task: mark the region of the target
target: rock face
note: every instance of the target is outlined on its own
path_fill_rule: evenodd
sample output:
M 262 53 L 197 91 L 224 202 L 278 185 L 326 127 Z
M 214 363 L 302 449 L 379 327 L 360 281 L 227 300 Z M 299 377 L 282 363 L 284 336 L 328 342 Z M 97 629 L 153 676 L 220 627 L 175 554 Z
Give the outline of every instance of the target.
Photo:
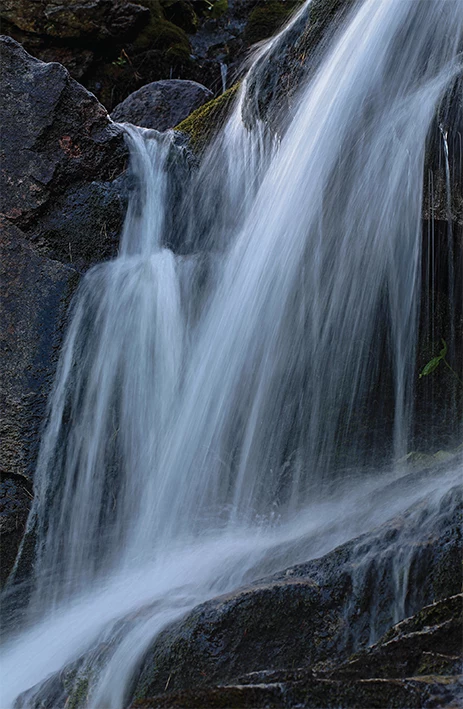
M 4 219 L 0 222 L 1 276 L 1 355 L 0 370 L 1 386 L 0 450 L 1 470 L 0 497 L 0 535 L 2 547 L 0 581 L 4 582 L 12 565 L 23 532 L 31 498 L 33 468 L 38 450 L 38 435 L 43 422 L 47 395 L 51 387 L 54 365 L 56 361 L 67 304 L 78 279 L 78 275 L 74 269 L 36 253 L 21 231 Z
M 164 80 L 148 84 L 132 94 L 113 110 L 110 117 L 117 122 L 128 122 L 135 125 L 163 131 L 174 127 L 186 118 L 196 109 L 213 98 L 212 92 L 202 85 L 192 81 L 184 80 Z
M 97 181 L 109 187 L 125 167 L 127 153 L 121 129 L 111 124 L 105 110 L 92 95 L 70 77 L 65 68 L 56 63 L 46 64 L 31 57 L 12 38 L 4 37 L 1 41 L 1 62 L 0 85 L 3 100 L 0 112 L 2 127 L 2 156 L 0 213 L 22 229 L 32 241 L 38 243 L 42 252 L 55 258 L 55 249 L 47 233 L 46 216 L 55 209 L 56 199 L 61 198 L 70 190 L 85 189 Z M 106 194 L 102 195 L 94 212 L 90 209 L 88 219 L 96 218 L 96 227 L 79 235 L 80 244 L 90 240 L 98 257 L 107 250 L 106 241 L 114 235 L 101 234 L 98 222 L 107 208 L 113 218 L 114 204 L 107 205 Z M 73 254 L 60 254 L 60 258 L 83 266 L 88 265 L 90 259 L 83 259 L 77 242 Z M 59 239 L 59 227 L 55 223 L 53 242 Z M 68 207 L 66 218 L 72 218 L 72 207 Z
M 141 706 L 200 706 L 205 697 L 195 703 L 141 703 L 165 691 L 167 683 L 171 692 L 198 690 L 213 685 L 241 685 L 247 675 L 246 684 L 260 684 L 263 676 L 269 676 L 268 683 L 280 682 L 271 674 L 303 667 L 306 679 L 315 671 L 337 683 L 337 666 L 342 665 L 343 678 L 406 677 L 417 673 L 425 659 L 422 653 L 431 653 L 428 666 L 442 661 L 442 667 L 453 669 L 459 629 L 455 601 L 437 623 L 438 611 L 434 617 L 435 631 L 428 631 L 426 643 L 419 633 L 417 622 L 402 626 L 375 648 L 345 664 L 349 656 L 383 635 L 398 617 L 412 615 L 436 599 L 442 599 L 460 592 L 460 580 L 455 572 L 462 552 L 461 526 L 463 509 L 462 490 L 457 487 L 435 504 L 426 506 L 421 503 L 374 532 L 348 543 L 319 559 L 292 568 L 234 593 L 202 604 L 159 636 L 147 658 L 140 675 L 135 695 Z M 339 687 L 332 687 L 330 703 L 320 703 L 323 686 L 302 689 L 314 698 L 303 706 L 339 706 Z M 358 704 L 346 702 L 346 706 L 422 706 L 419 690 L 411 703 L 373 703 L 376 690 L 370 685 L 371 695 Z M 391 682 L 391 691 L 406 692 L 406 688 Z M 229 706 L 222 695 L 223 704 L 211 702 L 210 706 Z M 356 694 L 355 686 L 350 686 L 351 702 Z M 231 706 L 266 706 L 252 703 Z M 269 687 L 266 695 L 275 691 L 275 687 Z M 281 707 L 280 694 L 275 701 Z
M 21 46 L 8 36 L 0 39 L 1 58 L 0 77 L 2 133 L 0 187 L 0 217 L 2 260 L 2 355 L 0 367 L 2 397 L 1 445 L 0 530 L 2 537 L 2 582 L 9 573 L 20 541 L 31 498 L 31 480 L 37 454 L 39 437 L 60 345 L 67 306 L 81 271 L 96 261 L 110 257 L 115 251 L 125 210 L 124 177 L 120 176 L 125 167 L 127 154 L 122 131 L 109 121 L 106 111 L 93 96 L 71 78 L 65 68 L 56 63 L 46 64 L 28 55 Z

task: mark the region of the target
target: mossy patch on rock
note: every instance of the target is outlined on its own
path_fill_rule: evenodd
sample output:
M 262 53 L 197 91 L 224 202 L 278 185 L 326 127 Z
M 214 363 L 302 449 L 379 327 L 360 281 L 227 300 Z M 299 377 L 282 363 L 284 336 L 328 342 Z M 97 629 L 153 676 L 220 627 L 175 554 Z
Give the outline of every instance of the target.
M 205 104 L 196 110 L 187 118 L 174 129 L 185 134 L 189 137 L 191 147 L 195 153 L 201 153 L 207 145 L 217 133 L 225 118 L 229 112 L 233 101 L 241 84 L 237 83 L 219 97 Z

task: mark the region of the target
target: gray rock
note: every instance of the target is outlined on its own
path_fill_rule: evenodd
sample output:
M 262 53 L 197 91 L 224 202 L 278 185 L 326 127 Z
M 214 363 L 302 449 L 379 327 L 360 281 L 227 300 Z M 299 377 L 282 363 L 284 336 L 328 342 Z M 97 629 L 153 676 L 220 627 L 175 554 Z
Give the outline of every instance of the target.
M 147 84 L 129 96 L 112 111 L 111 118 L 117 122 L 127 122 L 144 127 L 163 131 L 176 126 L 196 109 L 213 98 L 212 92 L 201 84 L 187 80 L 163 80 Z

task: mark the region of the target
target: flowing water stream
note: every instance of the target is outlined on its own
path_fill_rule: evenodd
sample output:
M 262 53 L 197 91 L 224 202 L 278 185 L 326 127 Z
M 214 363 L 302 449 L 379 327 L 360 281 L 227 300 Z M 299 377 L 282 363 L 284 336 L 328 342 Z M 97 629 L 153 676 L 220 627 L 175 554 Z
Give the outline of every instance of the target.
M 412 398 L 419 311 L 423 169 L 427 134 L 440 99 L 462 67 L 463 7 L 461 0 L 367 0 L 357 5 L 339 31 L 314 76 L 300 89 L 297 108 L 282 139 L 273 137 L 260 121 L 247 128 L 240 117 L 247 98 L 245 79 L 235 110 L 196 173 L 185 184 L 182 197 L 173 199 L 169 178 L 183 152 L 174 135 L 125 126 L 131 156 L 132 192 L 118 257 L 89 271 L 74 301 L 71 322 L 60 360 L 36 473 L 36 496 L 28 527 L 38 537 L 33 587 L 23 629 L 10 637 L 3 651 L 2 709 L 13 706 L 16 696 L 26 691 L 17 706 L 33 708 L 50 696 L 47 678 L 84 653 L 91 687 L 88 707 L 122 709 L 128 700 L 132 677 L 157 632 L 197 604 L 265 573 L 325 552 L 384 521 L 427 494 L 434 505 L 458 479 L 457 468 L 442 471 L 421 487 L 391 496 L 389 483 L 401 477 L 394 463 L 406 453 L 413 416 Z M 260 53 L 257 61 L 264 61 L 272 41 Z

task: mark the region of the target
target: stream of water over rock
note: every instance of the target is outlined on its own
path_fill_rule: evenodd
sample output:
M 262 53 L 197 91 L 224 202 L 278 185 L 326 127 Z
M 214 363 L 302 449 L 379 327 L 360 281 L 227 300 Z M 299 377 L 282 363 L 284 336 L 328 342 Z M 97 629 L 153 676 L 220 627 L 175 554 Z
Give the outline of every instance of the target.
M 459 477 L 456 468 L 443 471 L 420 490 L 409 489 L 396 500 L 381 492 L 401 473 L 394 463 L 406 453 L 413 416 L 412 396 L 419 312 L 423 169 L 427 134 L 439 101 L 461 68 L 462 1 L 368 0 L 356 6 L 332 43 L 314 76 L 301 88 L 296 109 L 281 140 L 271 136 L 259 120 L 250 130 L 241 119 L 248 84 L 244 81 L 236 108 L 196 174 L 185 182 L 183 199 L 172 199 L 169 177 L 182 153 L 174 135 L 125 126 L 131 153 L 132 193 L 117 259 L 91 269 L 78 290 L 58 370 L 36 472 L 34 504 L 28 526 L 38 538 L 33 587 L 23 628 L 9 638 L 3 651 L 2 708 L 17 706 L 34 707 L 47 700 L 47 677 L 87 652 L 88 707 L 122 709 L 128 700 L 133 675 L 157 632 L 197 604 L 256 577 L 260 568 L 275 569 L 325 551 L 379 524 L 427 494 L 438 500 Z M 189 245 L 181 254 L 169 249 L 172 241 Z M 310 538 L 317 531 L 317 548 L 311 549 Z M 258 62 L 264 61 L 271 42 L 260 53 Z M 285 562 L 274 550 L 287 548 Z

